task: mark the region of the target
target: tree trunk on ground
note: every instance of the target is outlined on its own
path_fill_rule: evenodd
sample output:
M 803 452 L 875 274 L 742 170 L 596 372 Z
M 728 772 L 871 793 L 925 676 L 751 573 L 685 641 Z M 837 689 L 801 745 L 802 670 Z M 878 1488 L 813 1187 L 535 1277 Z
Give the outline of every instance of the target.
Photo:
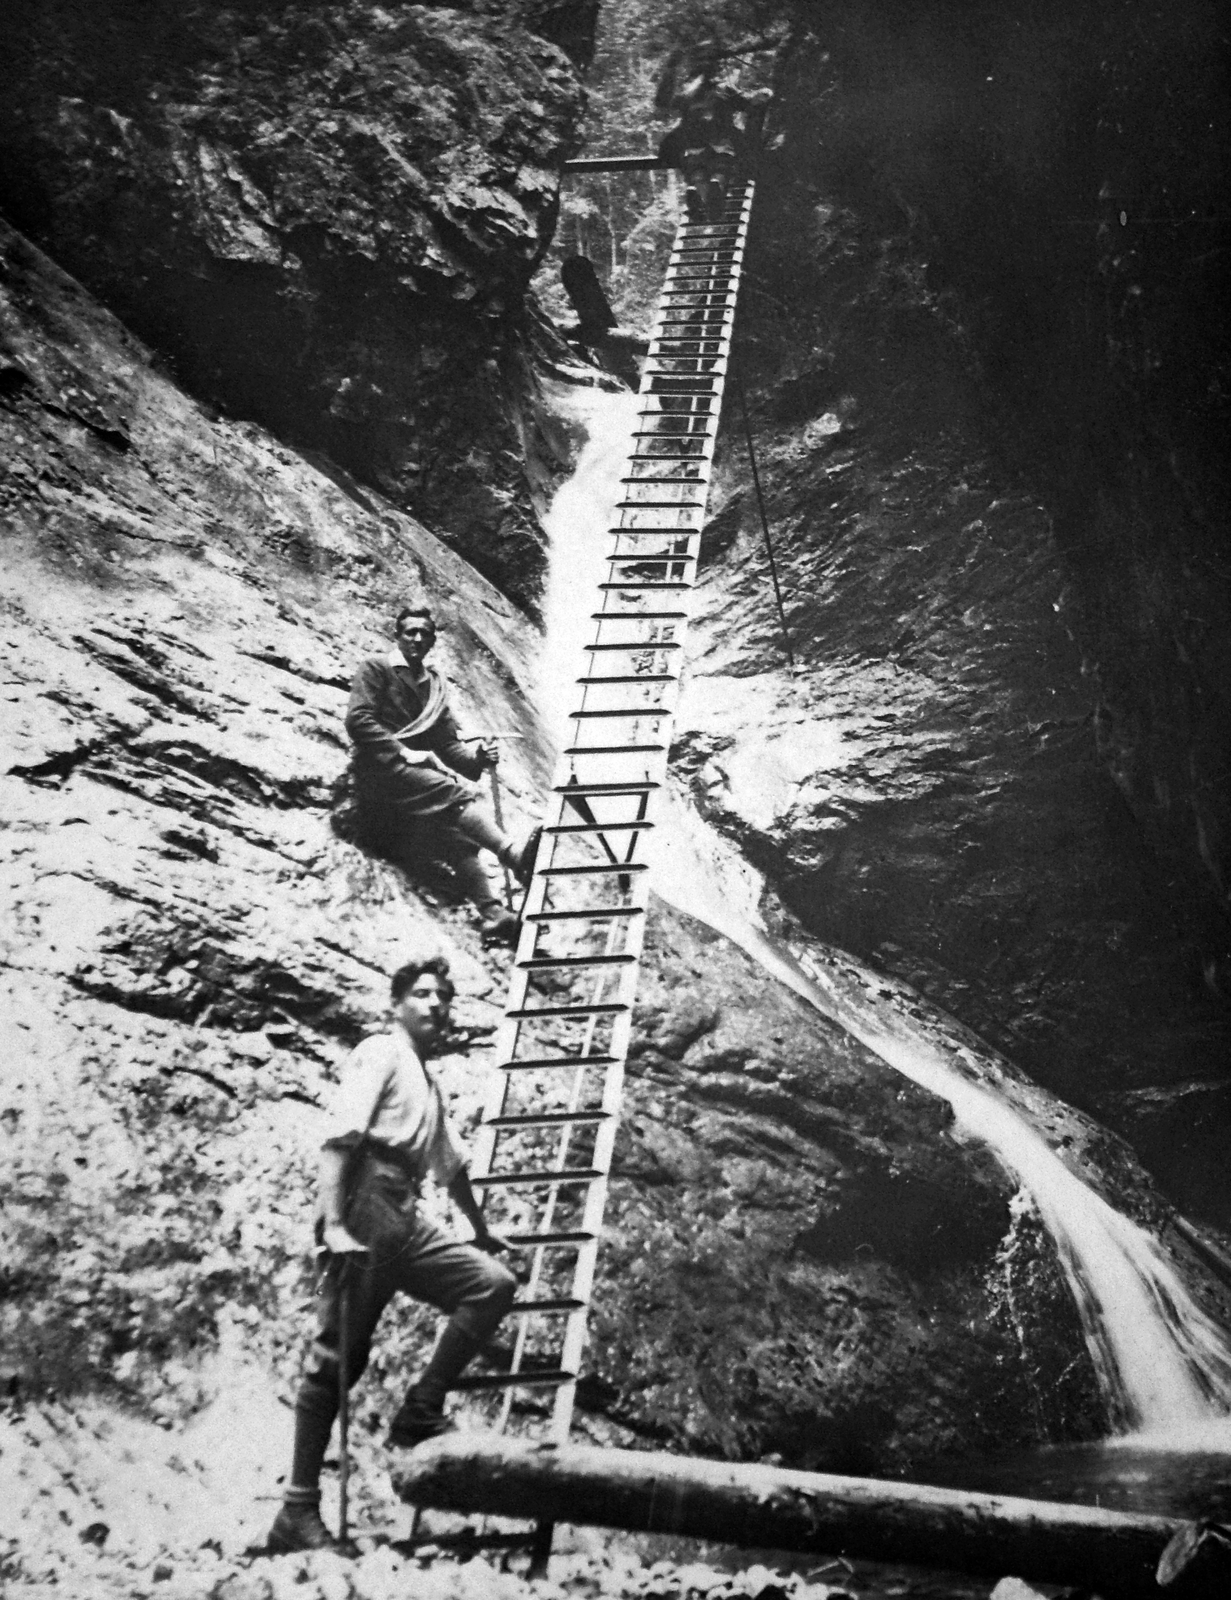
M 806 1551 L 1080 1585 L 1110 1597 L 1162 1596 L 1154 1575 L 1160 1556 L 1181 1523 L 1171 1519 L 917 1485 L 582 1446 L 555 1447 L 483 1435 L 459 1434 L 423 1445 L 396 1467 L 392 1476 L 397 1493 L 410 1503 L 465 1513 L 480 1511 L 517 1518 L 612 1526 L 643 1532 L 670 1533 L 738 1545 Z

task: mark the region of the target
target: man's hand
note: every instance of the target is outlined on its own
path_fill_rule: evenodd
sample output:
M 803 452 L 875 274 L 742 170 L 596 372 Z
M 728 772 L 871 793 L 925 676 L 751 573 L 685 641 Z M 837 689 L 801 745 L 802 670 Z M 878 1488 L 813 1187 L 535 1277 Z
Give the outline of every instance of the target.
M 493 770 L 499 765 L 499 744 L 480 741 L 476 745 L 475 754 L 484 770 Z
M 356 1239 L 342 1223 L 334 1223 L 324 1225 L 322 1236 L 323 1244 L 330 1254 L 340 1256 L 350 1254 L 367 1253 L 368 1247 Z

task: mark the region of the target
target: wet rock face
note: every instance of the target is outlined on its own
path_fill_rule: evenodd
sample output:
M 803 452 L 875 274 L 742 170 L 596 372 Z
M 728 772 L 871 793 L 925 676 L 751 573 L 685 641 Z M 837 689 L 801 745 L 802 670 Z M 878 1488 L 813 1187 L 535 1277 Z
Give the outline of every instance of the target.
M 1117 1095 L 1185 1085 L 1206 1126 L 1188 1144 L 1211 1150 L 1224 1137 L 1228 1010 L 1221 973 L 1227 947 L 1225 741 L 1231 602 L 1225 582 L 1227 302 L 1210 277 L 1226 119 L 1210 78 L 1212 12 L 1131 7 L 926 4 L 911 11 L 872 1 L 844 8 L 784 7 L 797 29 L 781 63 L 776 117 L 787 142 L 762 171 L 741 330 L 799 677 L 788 683 L 742 443 L 728 442 L 726 504 L 712 527 L 706 650 L 686 699 L 680 754 L 700 802 L 771 875 L 812 930 L 914 981 L 1049 1086 L 1140 1140 L 1171 1191 L 1225 1222 L 1231 1194 L 1206 1155 L 1196 1182 L 1188 1153 L 1168 1144 L 1163 1097 Z
M 445 949 L 462 988 L 457 1049 L 443 1070 L 468 1116 L 469 1054 L 493 1024 L 497 990 L 464 915 L 412 896 L 401 876 L 336 838 L 329 813 L 348 759 L 342 717 L 352 662 L 385 646 L 390 612 L 405 596 L 427 594 L 445 621 L 441 662 L 469 728 L 523 722 L 533 634 L 508 601 L 410 518 L 344 488 L 250 424 L 217 423 L 152 368 L 149 352 L 26 242 L 6 228 L 0 248 L 0 370 L 9 376 L 0 407 L 4 560 L 6 930 L 3 942 L 6 1350 L 33 1389 L 106 1386 L 174 1417 L 198 1402 L 191 1373 L 169 1378 L 166 1362 L 200 1359 L 229 1318 L 262 1357 L 293 1361 L 305 1332 L 313 1125 L 346 1048 L 383 1018 L 387 974 L 416 951 Z M 543 748 L 531 724 L 502 771 L 510 824 L 525 817 L 542 778 Z M 431 1334 L 411 1318 L 404 1335 L 416 1350 Z
M 548 337 L 524 312 L 523 291 L 555 225 L 558 176 L 582 95 L 574 61 L 585 57 L 594 7 L 551 4 L 380 7 L 361 3 L 43 5 L 18 3 L 10 27 L 0 126 L 5 210 L 166 356 L 192 391 L 317 449 L 415 514 L 447 523 L 452 541 L 523 600 L 533 596 L 539 558 L 522 455 L 552 454 L 552 441 L 539 439 L 528 351 Z
M 854 1473 L 900 1471 L 944 1450 L 994 1449 L 1006 1431 L 1077 1436 L 1099 1429 L 1099 1402 L 1086 1359 L 1070 1369 L 1063 1352 L 1078 1340 L 1073 1304 L 1037 1225 L 1011 1223 L 1011 1187 L 991 1156 L 954 1138 L 951 1112 L 766 977 L 748 958 L 690 919 L 664 912 L 650 932 L 612 1190 L 591 1345 L 600 1394 L 579 1399 L 642 1439 L 678 1442 L 697 1452 L 747 1460 L 773 1453 L 808 1469 Z
M 1077 599 L 1075 627 L 1095 682 L 1100 750 L 1149 841 L 1191 894 L 1227 904 L 1228 803 L 1218 728 L 1227 724 L 1228 585 L 1222 559 L 1230 503 L 1231 327 L 1219 258 L 1228 238 L 1222 195 L 1231 134 L 1221 66 L 1225 40 L 1216 8 L 1200 4 L 1166 10 L 1134 0 L 1112 12 L 1094 3 L 1023 5 L 924 3 L 902 30 L 894 7 L 867 0 L 825 20 L 823 44 L 832 52 L 833 105 L 810 154 L 842 200 L 865 202 L 864 216 L 909 212 L 933 292 L 951 295 L 992 405 L 997 447 L 1031 477 L 1054 520 L 1056 542 Z

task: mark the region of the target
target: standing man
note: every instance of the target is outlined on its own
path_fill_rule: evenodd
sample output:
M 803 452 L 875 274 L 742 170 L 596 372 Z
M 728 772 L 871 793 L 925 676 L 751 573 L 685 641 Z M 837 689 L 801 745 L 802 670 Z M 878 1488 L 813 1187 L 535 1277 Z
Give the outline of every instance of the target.
M 296 1403 L 295 1440 L 290 1484 L 267 1541 L 271 1554 L 326 1547 L 335 1542 L 319 1516 L 320 1473 L 339 1403 L 339 1340 L 341 1292 L 347 1293 L 347 1386 L 353 1385 L 367 1365 L 373 1333 L 385 1306 L 398 1289 L 449 1314 L 431 1358 L 393 1419 L 388 1440 L 392 1447 L 411 1447 L 452 1427 L 442 1408 L 446 1393 L 512 1305 L 517 1280 L 493 1255 L 508 1247 L 487 1225 L 471 1188 L 462 1148 L 447 1116 L 439 1088 L 423 1062 L 445 1038 L 454 991 L 443 956 L 401 966 L 390 981 L 394 1028 L 364 1040 L 349 1057 L 332 1107 L 320 1161 L 318 1232 L 329 1257 L 318 1300 L 318 1333 Z M 430 1172 L 474 1228 L 474 1243 L 458 1243 L 420 1207 L 420 1185 Z
M 396 615 L 394 648 L 386 654 L 365 660 L 354 675 L 345 726 L 354 745 L 353 770 L 364 843 L 404 863 L 418 855 L 448 862 L 478 910 L 482 931 L 489 941 L 513 941 L 518 920 L 497 896 L 477 852 L 486 848 L 524 884 L 529 880 L 540 835 L 536 829 L 518 846 L 478 801 L 474 780 L 497 765 L 497 748 L 478 742 L 469 750 L 461 739 L 440 677 L 425 661 L 436 640 L 435 620 L 428 607 L 407 605 Z

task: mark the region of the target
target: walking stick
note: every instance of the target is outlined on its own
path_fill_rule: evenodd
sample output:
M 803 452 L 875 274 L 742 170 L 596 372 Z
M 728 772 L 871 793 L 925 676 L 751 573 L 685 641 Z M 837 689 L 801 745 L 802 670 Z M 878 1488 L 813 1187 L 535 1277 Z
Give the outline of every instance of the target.
M 350 1252 L 341 1252 L 339 1261 L 338 1388 L 339 1416 L 339 1467 L 340 1489 L 338 1543 L 345 1546 L 348 1536 L 349 1447 L 348 1442 L 349 1418 L 349 1328 Z

